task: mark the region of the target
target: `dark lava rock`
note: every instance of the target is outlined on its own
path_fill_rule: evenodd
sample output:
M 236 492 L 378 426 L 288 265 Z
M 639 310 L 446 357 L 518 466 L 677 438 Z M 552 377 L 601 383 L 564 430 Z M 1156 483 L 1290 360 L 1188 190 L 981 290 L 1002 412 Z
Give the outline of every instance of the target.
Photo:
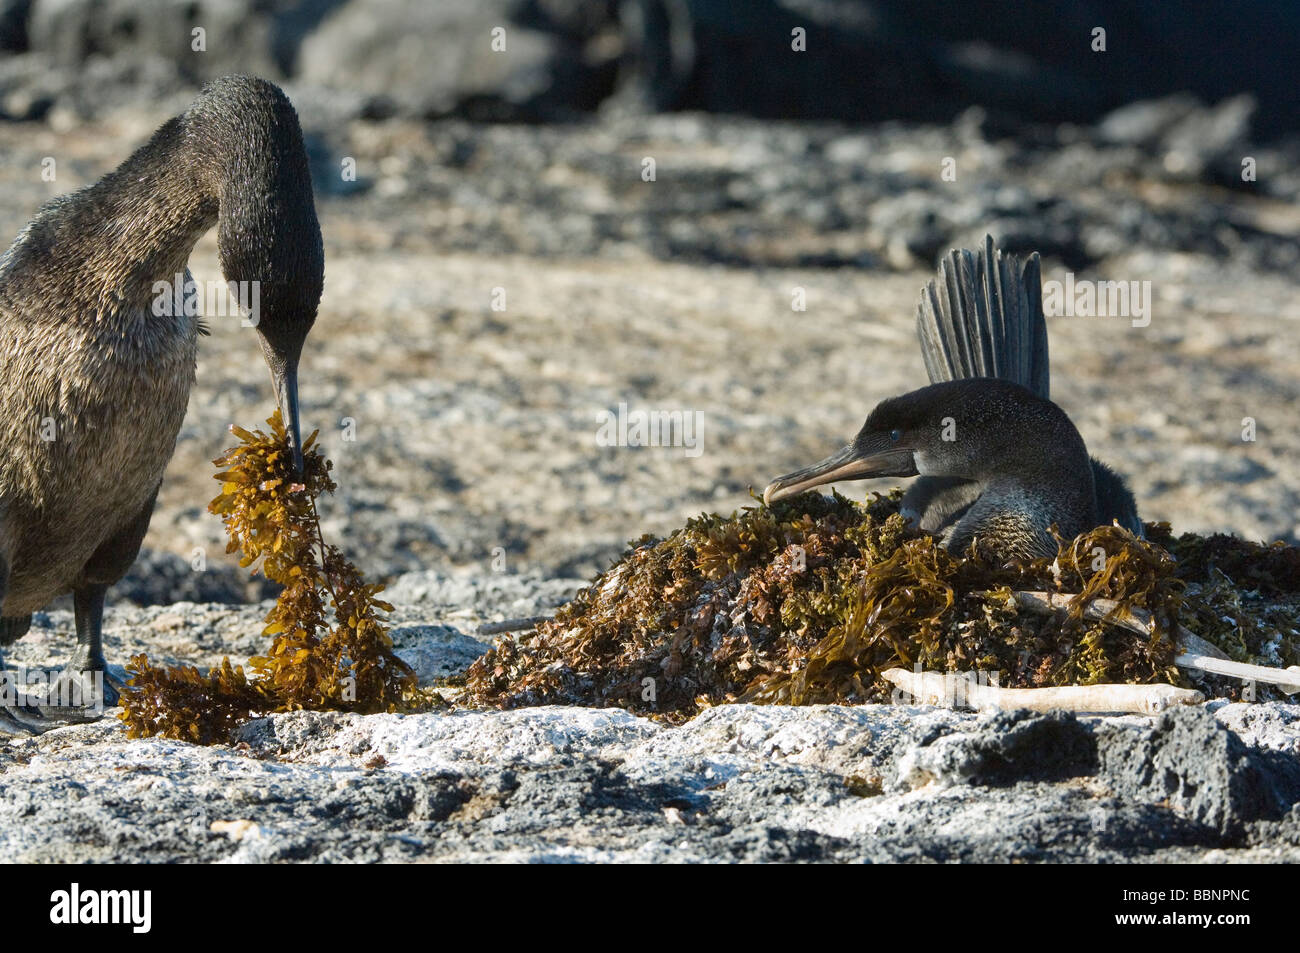
M 1300 798 L 1300 762 L 1279 753 L 1247 746 L 1203 708 L 1174 709 L 1164 714 L 1151 729 L 1138 733 L 1102 729 L 1099 735 L 1099 753 L 1102 772 L 1121 796 L 1150 801 L 1165 801 L 1180 813 L 1231 837 L 1240 835 L 1249 821 L 1281 819 Z
M 209 603 L 239 605 L 277 597 L 280 587 L 261 576 L 251 576 L 247 571 L 220 564 L 210 564 L 202 571 L 196 571 L 190 563 L 175 554 L 147 549 L 142 551 L 125 577 L 113 586 L 112 595 L 113 600 L 125 600 L 139 606 L 168 605 L 177 602 Z
M 145 62 L 174 89 L 235 71 L 334 90 L 353 116 L 456 116 L 489 121 L 539 121 L 570 118 L 602 107 L 657 111 L 700 110 L 771 118 L 876 121 L 893 118 L 948 122 L 972 104 L 1017 121 L 1088 123 L 1127 103 L 1185 92 L 1212 103 L 1250 92 L 1258 101 L 1261 125 L 1270 134 L 1300 129 L 1300 91 L 1289 64 L 1300 39 L 1300 12 L 1261 0 L 1213 0 L 1190 11 L 1151 0 L 1088 13 L 1070 0 L 1016 6 L 980 0 L 673 0 L 140 0 L 3 0 L 0 4 L 0 51 L 37 57 L 71 96 L 93 62 L 111 63 L 96 79 L 102 105 L 148 101 L 149 87 L 131 83 L 130 72 Z M 1192 157 L 1218 138 L 1223 126 L 1193 130 Z M 505 30 L 506 49 L 492 49 L 493 30 Z M 1092 49 L 1097 28 L 1106 30 L 1106 51 Z M 194 30 L 203 29 L 205 50 L 194 50 Z M 1116 131 L 1130 136 L 1134 123 L 1116 121 Z

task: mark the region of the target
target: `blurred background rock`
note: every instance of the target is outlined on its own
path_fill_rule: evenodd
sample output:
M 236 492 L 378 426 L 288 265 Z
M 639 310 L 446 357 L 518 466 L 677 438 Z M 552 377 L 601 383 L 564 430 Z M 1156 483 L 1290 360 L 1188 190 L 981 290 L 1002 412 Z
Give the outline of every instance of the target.
M 1010 249 L 1044 253 L 1046 277 L 1153 282 L 1153 322 L 1139 329 L 1123 318 L 1052 318 L 1053 396 L 1072 414 L 1093 451 L 1130 475 L 1145 518 L 1171 520 L 1176 528 L 1295 540 L 1300 536 L 1300 297 L 1300 86 L 1294 79 L 1300 8 L 1280 2 L 931 2 L 927 0 L 0 0 L 0 227 L 13 236 L 44 200 L 98 179 L 215 75 L 249 71 L 284 85 L 307 130 L 327 250 L 326 297 L 305 358 L 304 414 L 336 461 L 340 490 L 327 526 L 363 566 L 382 576 L 415 569 L 584 576 L 603 568 L 628 538 L 669 531 L 695 512 L 749 504 L 748 490 L 843 443 L 877 401 L 925 382 L 911 324 L 917 293 L 941 253 L 991 233 Z M 256 424 L 272 406 L 247 333 L 220 319 L 202 346 L 198 383 L 141 562 L 119 594 L 139 602 L 230 601 L 264 593 L 222 561 L 220 525 L 203 511 L 228 423 Z M 704 453 L 596 446 L 596 413 L 618 407 L 704 412 Z M 204 237 L 191 264 L 199 279 L 219 280 L 213 235 Z M 206 552 L 210 572 L 185 579 L 196 546 Z M 495 287 L 507 290 L 507 311 L 490 309 Z M 805 289 L 807 311 L 791 311 L 793 289 Z M 1256 420 L 1258 440 L 1241 440 L 1244 418 Z M 656 159 L 655 182 L 641 178 L 645 157 Z M 806 52 L 791 49 L 794 30 L 806 30 Z M 1105 52 L 1093 50 L 1095 27 L 1105 29 Z M 940 177 L 951 157 L 957 180 Z
M 1248 91 L 1258 99 L 1264 128 L 1293 131 L 1300 119 L 1300 87 L 1294 82 L 1294 51 L 1300 47 L 1300 8 L 1275 0 L 1209 0 L 1191 5 L 1144 1 L 1051 0 L 1014 5 L 994 0 L 639 0 L 3 0 L 0 4 L 0 49 L 9 54 L 0 81 L 9 118 L 36 118 L 53 108 L 67 108 L 86 120 L 115 105 L 191 90 L 201 81 L 236 71 L 327 89 L 338 114 L 514 121 L 572 119 L 612 105 L 653 111 L 698 110 L 787 119 L 946 121 L 974 102 L 1014 117 L 1050 122 L 1089 123 L 1125 103 L 1184 91 L 1210 103 Z M 511 55 L 499 57 L 483 39 L 497 26 L 507 29 Z M 808 57 L 783 56 L 795 28 L 806 30 Z M 1108 55 L 1098 56 L 1089 42 L 1093 27 L 1106 29 Z M 192 30 L 205 31 L 205 55 L 193 56 Z

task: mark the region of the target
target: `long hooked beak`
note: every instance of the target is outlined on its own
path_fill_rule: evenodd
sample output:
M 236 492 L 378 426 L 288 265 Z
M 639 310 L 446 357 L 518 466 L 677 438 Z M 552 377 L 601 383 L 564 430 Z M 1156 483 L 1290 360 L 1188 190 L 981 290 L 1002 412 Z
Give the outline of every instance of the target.
M 291 360 L 286 360 L 279 371 L 272 369 L 272 377 L 281 416 L 289 435 L 295 472 L 301 476 L 304 471 L 304 462 L 301 436 L 298 395 L 298 362 L 296 358 Z
M 834 482 L 888 476 L 914 476 L 917 472 L 913 452 L 909 450 L 889 450 L 867 455 L 853 445 L 848 445 L 817 464 L 776 478 L 764 490 L 763 498 L 765 506 L 812 488 Z

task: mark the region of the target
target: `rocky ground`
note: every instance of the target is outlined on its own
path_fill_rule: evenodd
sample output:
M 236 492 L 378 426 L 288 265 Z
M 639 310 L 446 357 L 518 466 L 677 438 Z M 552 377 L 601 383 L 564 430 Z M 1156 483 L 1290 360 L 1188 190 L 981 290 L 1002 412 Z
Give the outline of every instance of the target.
M 1300 706 L 1268 704 L 1180 710 L 1158 719 L 1011 715 L 984 717 L 902 706 L 782 708 L 741 705 L 714 708 L 682 727 L 669 728 L 615 709 L 541 708 L 511 712 L 359 716 L 298 712 L 252 722 L 233 747 L 199 748 L 171 740 L 127 741 L 113 722 L 61 729 L 1 749 L 0 846 L 15 861 L 320 861 L 732 862 L 736 861 L 953 862 L 1275 862 L 1300 860 Z
M 101 722 L 58 729 L 0 746 L 0 848 L 10 860 L 34 862 L 303 861 L 420 861 L 1259 862 L 1300 861 L 1300 704 L 1211 704 L 1154 718 L 978 715 L 904 705 L 781 707 L 734 705 L 714 708 L 679 728 L 611 709 L 547 707 L 514 711 L 358 716 L 298 711 L 246 724 L 233 745 L 205 748 L 167 740 L 129 740 L 111 710 Z M 462 671 L 486 646 L 474 632 L 480 620 L 545 612 L 566 594 L 566 581 L 523 577 L 452 577 L 430 572 L 403 575 L 392 585 L 394 642 L 425 683 Z M 266 606 L 179 605 L 112 609 L 105 634 L 111 657 L 147 650 L 157 659 L 208 664 L 261 651 L 258 621 Z M 72 619 L 58 610 L 38 619 L 33 633 L 15 646 L 14 663 L 42 664 L 62 653 Z
M 877 401 L 925 382 L 911 324 L 915 299 L 939 252 L 991 233 L 1015 247 L 1043 250 L 1046 276 L 1152 282 L 1150 326 L 1115 317 L 1050 319 L 1054 392 L 1095 452 L 1129 477 L 1145 518 L 1255 538 L 1299 539 L 1300 296 L 1296 295 L 1300 184 L 1290 150 L 1249 144 L 1240 101 L 1209 110 L 1173 100 L 1099 124 L 1012 137 L 977 111 L 947 126 L 848 127 L 683 115 L 603 118 L 571 126 L 529 127 L 396 119 L 326 122 L 306 108 L 327 254 L 327 289 L 304 363 L 303 414 L 335 462 L 340 491 L 324 510 L 326 532 L 372 575 L 391 580 L 396 642 L 426 680 L 463 670 L 484 647 L 478 623 L 548 611 L 643 532 L 664 533 L 700 511 L 747 505 L 747 490 L 843 444 Z M 234 749 L 127 740 L 112 721 L 19 740 L 0 750 L 0 836 L 11 859 L 177 860 L 575 859 L 1090 860 L 1300 859 L 1300 707 L 1272 704 L 1179 713 L 1166 719 L 994 719 L 902 707 L 715 710 L 678 729 L 615 712 L 578 709 L 361 718 L 297 713 L 254 723 Z M 204 665 L 261 651 L 259 587 L 224 560 L 220 523 L 203 511 L 229 423 L 256 424 L 272 409 L 268 381 L 249 331 L 213 316 L 191 404 L 139 567 L 117 590 L 107 624 L 108 654 Z M 42 200 L 98 178 L 147 135 L 163 113 L 138 109 L 91 120 L 0 123 L 0 231 L 14 235 Z M 628 408 L 702 413 L 702 451 L 598 446 L 598 412 Z M 70 614 L 56 606 L 10 654 L 12 663 L 51 664 L 72 644 Z M 199 280 L 219 280 L 213 235 L 205 237 L 191 264 Z M 1245 154 L 1257 158 L 1258 182 L 1232 181 Z M 957 182 L 939 179 L 944 157 L 956 159 Z M 1244 417 L 1257 421 L 1257 440 L 1241 440 Z M 344 158 L 356 159 L 357 182 L 341 177 Z M 55 181 L 41 179 L 43 158 L 56 159 Z M 645 157 L 655 159 L 655 182 L 642 180 Z

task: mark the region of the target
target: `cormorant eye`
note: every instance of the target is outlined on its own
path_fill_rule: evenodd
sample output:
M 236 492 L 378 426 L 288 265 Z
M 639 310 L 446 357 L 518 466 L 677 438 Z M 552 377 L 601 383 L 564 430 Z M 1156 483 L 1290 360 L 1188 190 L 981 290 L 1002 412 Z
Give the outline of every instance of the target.
M 890 438 L 891 442 L 896 442 L 901 439 L 901 430 L 897 429 L 893 429 L 890 433 Z

